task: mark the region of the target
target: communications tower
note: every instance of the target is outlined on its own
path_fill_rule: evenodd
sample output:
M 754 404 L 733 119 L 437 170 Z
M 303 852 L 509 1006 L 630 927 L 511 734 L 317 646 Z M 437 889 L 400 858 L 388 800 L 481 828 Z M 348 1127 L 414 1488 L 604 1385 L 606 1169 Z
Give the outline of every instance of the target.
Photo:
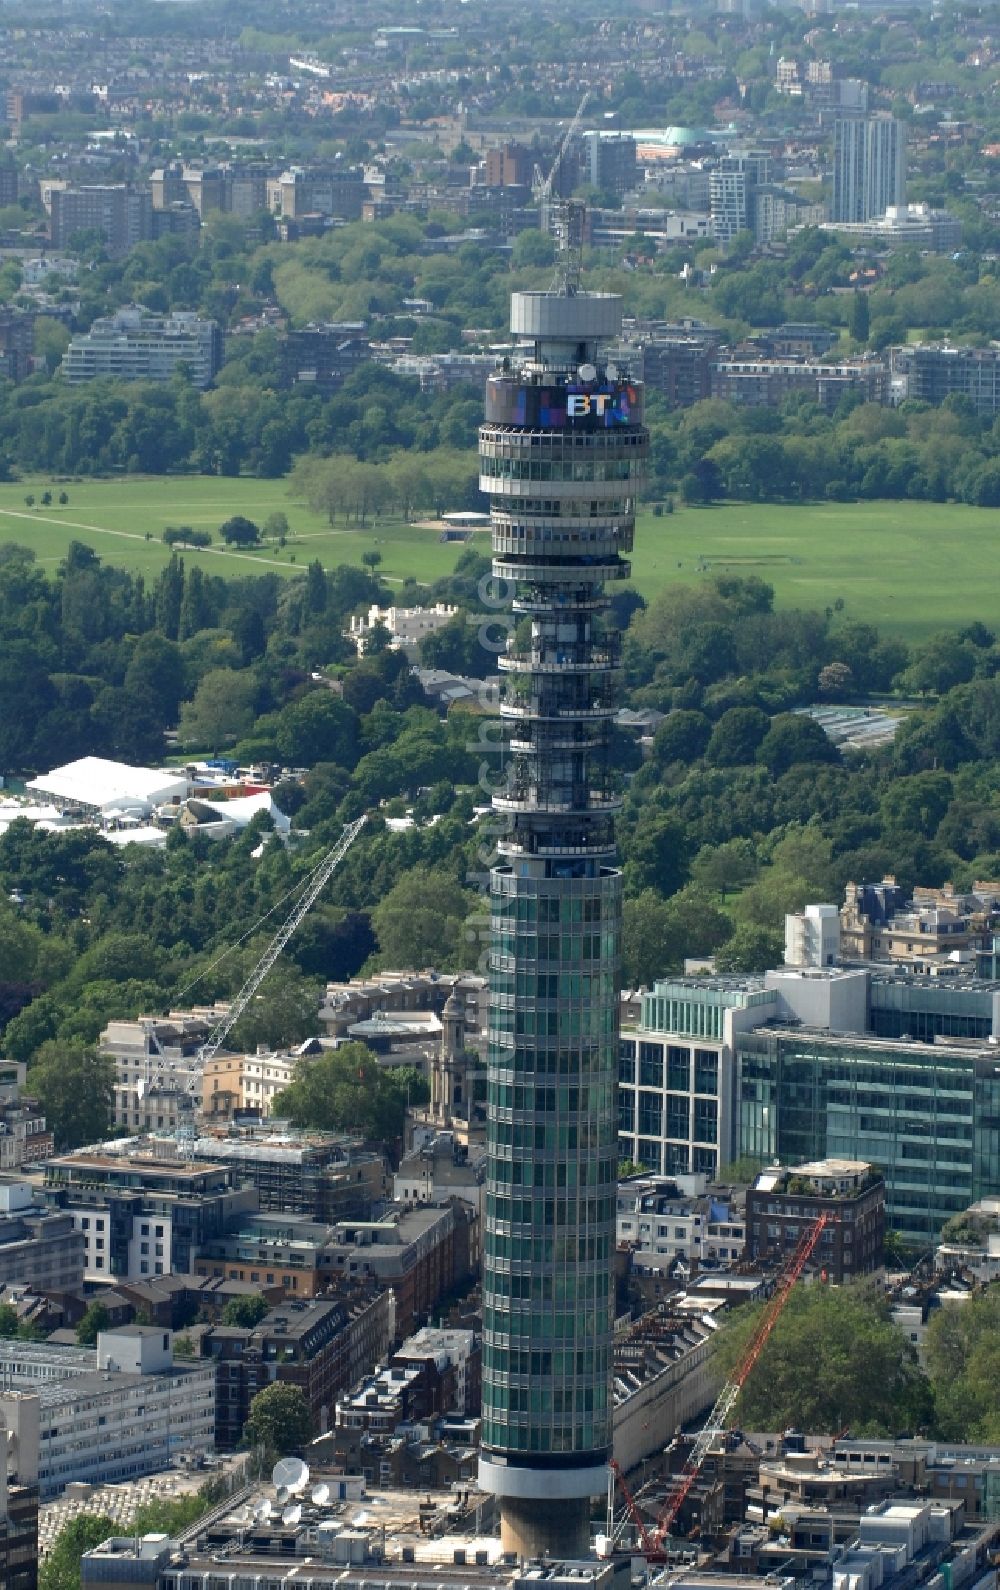
M 576 290 L 575 271 L 566 269 L 561 290 L 514 293 L 510 312 L 516 355 L 489 381 L 479 443 L 481 487 L 490 497 L 494 575 L 511 594 L 516 631 L 500 661 L 506 782 L 492 804 L 506 819 L 490 884 L 491 919 L 482 1443 L 478 1483 L 500 1500 L 502 1544 L 523 1556 L 581 1557 L 589 1555 L 589 1498 L 605 1492 L 612 1434 L 611 1365 L 617 1152 L 616 1102 L 621 895 L 614 836 L 621 791 L 610 758 L 610 731 L 617 705 L 618 637 L 609 626 L 606 583 L 628 577 L 638 483 L 644 470 L 649 438 L 642 422 L 642 388 L 602 352 L 621 331 L 621 298 Z

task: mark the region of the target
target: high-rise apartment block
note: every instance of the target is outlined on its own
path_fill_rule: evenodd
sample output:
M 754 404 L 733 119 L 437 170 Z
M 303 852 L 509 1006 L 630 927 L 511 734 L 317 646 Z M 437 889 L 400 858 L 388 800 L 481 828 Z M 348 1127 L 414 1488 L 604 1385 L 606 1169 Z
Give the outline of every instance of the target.
M 97 231 L 102 237 L 110 256 L 122 256 L 137 244 L 153 237 L 151 192 L 121 184 L 64 187 L 53 184 L 50 193 L 50 221 L 51 241 L 53 249 L 64 249 L 76 233 Z
M 194 387 L 208 387 L 222 363 L 222 334 L 217 322 L 186 311 L 164 316 L 154 315 L 139 304 L 120 309 L 112 316 L 95 320 L 88 332 L 73 337 L 62 360 L 62 374 L 68 383 L 77 384 L 105 376 L 120 380 L 169 381 L 178 369 L 185 368 Z
M 491 498 L 494 580 L 510 592 L 517 631 L 500 663 L 506 783 L 493 800 L 503 828 L 490 878 L 491 919 L 486 1216 L 483 1274 L 484 1365 L 480 1486 L 500 1499 L 502 1537 L 508 1550 L 569 1557 L 588 1553 L 589 1497 L 604 1490 L 613 1428 L 610 1386 L 617 1157 L 615 1109 L 620 965 L 621 875 L 616 865 L 615 818 L 620 802 L 609 745 L 619 663 L 616 637 L 605 627 L 605 583 L 628 576 L 637 490 L 648 448 L 642 388 L 601 352 L 621 330 L 620 298 L 567 290 L 514 294 L 510 327 L 518 345 L 509 365 L 488 383 L 485 422 L 480 431 L 481 485 Z
M 830 217 L 833 222 L 861 222 L 884 216 L 888 208 L 905 204 L 906 168 L 906 137 L 904 123 L 890 116 L 851 116 L 838 119 L 834 126 L 833 188 Z

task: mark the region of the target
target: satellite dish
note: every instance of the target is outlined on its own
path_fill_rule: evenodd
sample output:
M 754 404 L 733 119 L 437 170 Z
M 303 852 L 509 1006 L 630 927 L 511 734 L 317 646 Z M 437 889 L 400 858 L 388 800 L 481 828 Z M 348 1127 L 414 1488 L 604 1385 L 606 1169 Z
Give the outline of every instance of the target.
M 264 1522 L 270 1519 L 272 1515 L 272 1505 L 269 1499 L 265 1499 L 258 1505 L 257 1514 L 259 1521 Z
M 330 1486 L 326 1483 L 319 1483 L 312 1488 L 311 1495 L 311 1502 L 315 1505 L 322 1506 L 329 1502 L 330 1494 Z
M 286 1526 L 292 1526 L 296 1524 L 300 1521 L 302 1514 L 302 1508 L 300 1504 L 294 1504 L 284 1508 L 282 1515 L 282 1523 Z
M 617 365 L 609 361 L 606 365 L 606 375 L 609 382 L 615 382 L 618 378 L 619 373 Z
M 291 1493 L 286 1485 L 281 1485 L 277 1488 L 275 1500 L 278 1506 L 282 1506 L 290 1500 Z
M 271 1479 L 276 1488 L 286 1487 L 289 1494 L 294 1495 L 303 1491 L 309 1480 L 309 1468 L 301 1458 L 289 1457 L 280 1459 L 273 1467 Z
M 588 363 L 584 363 L 579 367 L 578 374 L 579 378 L 582 382 L 587 383 L 595 381 L 597 376 L 597 371 L 595 365 Z

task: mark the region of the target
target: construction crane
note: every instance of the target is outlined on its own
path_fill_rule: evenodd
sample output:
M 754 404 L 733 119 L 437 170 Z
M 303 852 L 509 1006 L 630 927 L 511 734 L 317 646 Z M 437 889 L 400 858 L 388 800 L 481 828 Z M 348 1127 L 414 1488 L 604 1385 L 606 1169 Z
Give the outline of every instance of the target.
M 538 183 L 541 174 L 536 167 L 536 194 L 539 204 L 539 227 L 544 232 L 550 232 L 550 213 L 549 204 L 555 179 L 565 155 L 578 131 L 587 105 L 591 96 L 589 90 L 584 93 L 571 122 L 567 129 L 551 167 L 546 177 Z
M 651 1562 L 664 1562 L 666 1558 L 665 1542 L 709 1452 L 717 1439 L 726 1429 L 741 1390 L 752 1372 L 779 1319 L 796 1283 L 814 1252 L 824 1230 L 835 1218 L 824 1212 L 803 1233 L 795 1250 L 780 1274 L 772 1294 L 737 1365 L 721 1390 L 714 1405 L 697 1435 L 683 1468 L 674 1476 L 655 1525 L 649 1528 L 616 1462 L 612 1459 L 609 1465 L 622 1492 L 628 1514 L 636 1528 L 642 1554 Z
M 205 1042 L 197 1051 L 195 1075 L 187 1082 L 186 1093 L 193 1094 L 199 1091 L 204 1064 L 214 1056 L 255 995 L 261 984 L 367 821 L 366 813 L 346 827 L 339 840 L 308 875 L 294 905 L 233 1001 L 211 1030 Z M 157 1070 L 149 1082 L 138 1083 L 139 1097 L 157 1088 L 167 1069 L 164 1062 Z
M 314 870 L 306 887 L 228 1009 L 216 1024 L 197 1054 L 202 1066 L 214 1056 L 255 995 L 262 982 L 277 960 L 284 948 L 367 821 L 366 813 L 346 827 L 340 839 Z

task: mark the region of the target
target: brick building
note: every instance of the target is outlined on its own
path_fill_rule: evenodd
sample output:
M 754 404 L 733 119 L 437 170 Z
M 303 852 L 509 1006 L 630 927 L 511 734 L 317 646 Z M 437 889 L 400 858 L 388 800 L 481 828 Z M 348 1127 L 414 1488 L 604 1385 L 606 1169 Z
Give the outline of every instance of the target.
M 768 1260 L 783 1261 L 791 1254 L 802 1236 L 823 1214 L 831 1218 L 814 1252 L 814 1263 L 820 1273 L 836 1285 L 879 1268 L 882 1264 L 885 1229 L 885 1186 L 882 1176 L 868 1163 L 854 1160 L 826 1159 L 789 1168 L 775 1167 L 760 1173 L 746 1197 L 746 1258 L 752 1261 Z

